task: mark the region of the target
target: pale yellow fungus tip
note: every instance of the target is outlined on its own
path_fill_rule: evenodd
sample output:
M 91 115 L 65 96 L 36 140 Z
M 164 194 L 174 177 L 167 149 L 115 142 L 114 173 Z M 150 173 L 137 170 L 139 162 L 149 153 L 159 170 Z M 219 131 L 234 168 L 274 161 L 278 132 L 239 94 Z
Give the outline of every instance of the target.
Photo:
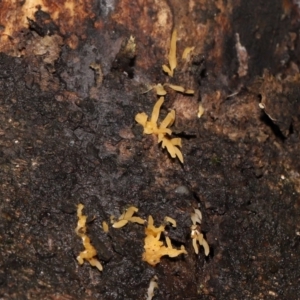
M 125 226 L 128 222 L 128 220 L 127 220 L 121 219 L 123 220 L 120 220 L 116 222 L 111 226 L 114 228 L 120 228 Z
M 112 215 L 110 217 L 110 222 L 111 224 L 115 223 L 115 217 L 116 216 Z
M 149 286 L 147 294 L 147 300 L 152 300 L 152 299 L 154 296 L 154 289 L 157 289 L 158 288 L 158 284 L 157 283 L 158 279 L 156 275 L 151 279 Z
M 171 77 L 173 77 L 173 73 L 168 66 L 164 64 L 163 66 L 162 64 L 162 67 L 163 71 L 169 75 Z
M 135 206 L 130 206 L 126 211 L 124 215 L 123 219 L 129 220 L 133 215 L 135 212 L 138 212 L 138 208 L 134 207 Z
M 104 232 L 107 233 L 109 232 L 109 227 L 107 223 L 108 222 L 103 221 L 102 223 L 102 227 Z
M 196 223 L 201 224 L 202 220 L 202 214 L 200 210 L 198 209 L 194 209 L 194 213 L 191 214 L 191 218 L 193 225 L 196 225 Z
M 204 113 L 204 109 L 201 103 L 200 103 L 198 108 L 198 112 L 197 117 L 200 118 L 201 118 L 201 117 Z
M 176 227 L 177 226 L 176 221 L 176 220 L 170 217 L 166 216 L 164 219 L 165 222 L 168 223 L 172 224 L 172 227 Z
M 186 47 L 183 52 L 182 57 L 182 59 L 188 60 L 187 59 L 189 55 L 195 48 L 196 47 Z
M 168 93 L 167 92 L 164 88 L 162 84 L 158 84 L 153 87 L 155 90 L 158 96 L 164 96 Z
M 147 122 L 148 117 L 144 112 L 142 113 L 138 113 L 135 117 L 135 121 L 144 127 L 146 126 L 146 122 Z
M 192 95 L 196 92 L 194 90 L 190 89 L 186 89 L 184 93 L 187 94 Z

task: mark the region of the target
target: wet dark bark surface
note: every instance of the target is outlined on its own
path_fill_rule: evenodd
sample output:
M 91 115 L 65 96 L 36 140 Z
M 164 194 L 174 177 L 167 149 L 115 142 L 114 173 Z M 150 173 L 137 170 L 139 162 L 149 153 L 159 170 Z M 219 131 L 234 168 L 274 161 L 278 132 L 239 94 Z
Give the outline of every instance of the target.
M 300 299 L 300 232 L 299 87 L 299 8 L 290 1 L 159 1 L 132 1 L 120 0 L 86 4 L 75 8 L 75 20 L 66 13 L 56 20 L 55 9 L 46 0 L 35 16 L 28 13 L 29 23 L 6 36 L 5 31 L 11 21 L 4 17 L 13 7 L 4 2 L 0 4 L 3 31 L 0 58 L 0 177 L 1 181 L 0 232 L 0 299 L 145 299 L 151 277 L 157 274 L 159 287 L 153 299 Z M 139 207 L 139 216 L 146 218 L 151 214 L 158 226 L 167 215 L 177 220 L 177 229 L 166 228 L 176 248 L 184 244 L 189 254 L 172 259 L 165 256 L 155 268 L 142 261 L 144 230 L 143 226 L 131 223 L 120 229 L 111 228 L 108 234 L 103 232 L 102 221 L 109 221 L 111 215 L 119 216 L 130 204 Z M 135 114 L 145 111 L 149 116 L 157 98 L 153 92 L 143 93 L 149 84 L 163 83 L 167 81 L 196 90 L 194 97 L 168 92 L 160 114 L 165 116 L 170 108 L 176 108 L 174 131 L 182 137 L 184 161 L 183 166 L 158 145 L 154 136 L 143 135 L 142 128 L 134 120 Z M 81 240 L 74 232 L 77 223 L 76 208 L 79 203 L 85 204 L 84 214 L 88 215 L 88 233 L 104 269 L 102 273 L 87 263 L 80 267 L 75 259 L 83 248 Z M 190 63 L 180 62 L 171 81 L 162 71 L 160 66 L 166 63 L 171 33 L 175 26 L 178 30 L 178 58 L 186 46 L 196 46 Z M 197 206 L 203 213 L 202 229 L 211 250 L 210 255 L 205 257 L 202 247 L 198 256 L 194 253 L 190 237 L 190 215 Z M 131 35 L 135 37 L 136 45 L 135 58 L 122 48 Z M 204 115 L 199 119 L 197 113 L 199 102 L 204 107 Z

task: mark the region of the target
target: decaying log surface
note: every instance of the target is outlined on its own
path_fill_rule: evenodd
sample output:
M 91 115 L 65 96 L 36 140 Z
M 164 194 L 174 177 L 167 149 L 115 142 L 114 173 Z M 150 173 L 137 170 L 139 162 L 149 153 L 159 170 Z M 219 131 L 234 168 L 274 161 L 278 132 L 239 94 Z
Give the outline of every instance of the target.
M 298 1 L 290 0 L 197 0 L 137 0 L 79 1 L 52 1 L 44 0 L 16 1 L 2 0 L 0 4 L 0 174 L 1 182 L 0 263 L 0 299 L 145 299 L 150 280 L 156 274 L 159 288 L 155 290 L 155 299 L 300 299 L 300 167 L 299 152 L 300 108 L 299 103 L 300 89 L 299 66 L 300 42 L 299 30 L 300 10 Z M 176 247 L 185 246 L 188 254 L 172 259 L 165 256 L 155 268 L 142 261 L 144 230 L 143 226 L 131 223 L 120 229 L 111 228 L 108 234 L 103 232 L 102 221 L 109 221 L 111 215 L 119 216 L 130 204 L 139 207 L 139 216 L 146 218 L 151 214 L 158 226 L 167 215 L 177 220 L 177 228 L 167 227 L 167 233 Z M 134 120 L 137 113 L 145 111 L 149 116 L 157 98 L 153 90 L 145 94 L 150 85 L 167 82 L 194 89 L 196 94 L 188 96 L 169 90 L 160 114 L 164 117 L 171 108 L 177 110 L 173 132 L 182 139 L 183 165 L 163 150 L 153 135 L 143 135 L 142 128 Z M 80 239 L 74 232 L 77 223 L 76 205 L 84 203 L 89 236 L 105 269 L 101 272 L 86 263 L 80 267 L 75 258 L 83 248 Z M 210 255 L 205 257 L 202 247 L 198 256 L 194 253 L 190 237 L 190 215 L 198 207 L 204 216 L 201 228 L 211 249 Z M 162 65 L 167 64 L 171 34 L 177 28 L 177 50 L 178 64 L 173 79 L 162 72 Z M 188 62 L 180 59 L 185 47 L 195 47 Z M 199 103 L 204 110 L 202 118 L 197 117 Z

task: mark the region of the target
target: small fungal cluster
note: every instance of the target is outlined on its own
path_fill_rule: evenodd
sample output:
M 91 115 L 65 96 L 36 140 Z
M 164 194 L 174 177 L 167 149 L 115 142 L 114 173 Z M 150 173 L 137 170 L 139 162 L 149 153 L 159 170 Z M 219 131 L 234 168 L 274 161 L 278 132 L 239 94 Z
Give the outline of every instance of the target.
M 131 206 L 118 218 L 118 221 L 114 221 L 114 217 L 111 218 L 112 226 L 114 228 L 120 228 L 124 226 L 129 222 L 131 222 L 141 224 L 143 225 L 146 221 L 139 217 L 134 216 L 132 215 L 136 212 L 138 212 L 138 208 Z
M 200 210 L 196 209 L 194 209 L 194 213 L 191 214 L 191 219 L 193 224 L 191 227 L 191 235 L 193 247 L 196 254 L 200 253 L 199 252 L 199 250 L 197 242 L 199 243 L 199 245 L 203 246 L 204 250 L 206 256 L 208 256 L 210 251 L 209 246 L 203 235 L 200 231 L 200 230 L 199 226 L 202 222 L 202 214 Z M 197 223 L 199 224 L 198 226 Z
M 153 266 L 160 262 L 161 257 L 167 255 L 170 257 L 176 257 L 181 254 L 187 254 L 187 253 L 183 245 L 182 245 L 180 250 L 173 248 L 170 238 L 167 236 L 165 236 L 165 240 L 166 246 L 160 239 L 162 234 L 165 230 L 165 225 L 161 225 L 158 227 L 154 227 L 154 221 L 151 214 L 148 219 L 148 223 L 145 229 L 145 233 L 146 235 L 144 243 L 144 250 L 145 250 L 143 254 L 142 259 L 148 263 Z M 176 223 L 174 219 L 171 226 L 176 227 Z M 166 220 L 170 220 L 172 218 L 166 217 L 165 221 Z
M 142 258 L 144 261 L 153 266 L 159 263 L 162 256 L 176 257 L 182 254 L 188 254 L 183 245 L 178 249 L 174 248 L 169 237 L 166 234 L 165 228 L 167 224 L 171 224 L 171 226 L 175 228 L 177 226 L 176 222 L 173 218 L 166 216 L 164 219 L 164 223 L 157 227 L 154 225 L 154 221 L 151 215 L 148 218 L 148 222 L 141 218 L 133 215 L 138 212 L 138 208 L 131 206 L 115 221 L 113 215 L 111 218 L 112 227 L 118 229 L 124 227 L 129 222 L 137 223 L 143 225 L 147 223 L 145 229 L 144 252 Z M 101 264 L 96 258 L 97 252 L 91 243 L 89 238 L 86 233 L 87 232 L 86 223 L 87 217 L 81 213 L 85 205 L 79 204 L 77 208 L 78 223 L 75 231 L 82 239 L 85 249 L 77 256 L 77 260 L 80 265 L 82 265 L 85 259 L 93 266 L 97 267 L 100 271 L 104 270 Z M 204 247 L 206 256 L 209 252 L 209 248 L 201 233 L 197 229 L 196 223 L 201 223 L 202 217 L 200 210 L 195 210 L 195 213 L 191 215 L 192 223 L 193 221 L 192 232 L 193 245 L 196 253 L 198 254 L 198 247 L 195 241 L 198 241 Z M 104 232 L 108 232 L 109 230 L 107 222 L 102 222 Z M 165 241 L 161 241 L 161 236 L 163 232 Z
M 77 260 L 80 265 L 84 264 L 84 260 L 88 261 L 89 262 L 91 266 L 93 266 L 97 267 L 99 271 L 100 271 L 104 270 L 101 264 L 97 258 L 95 258 L 97 254 L 96 250 L 91 243 L 89 238 L 86 233 L 87 230 L 86 225 L 87 216 L 83 215 L 82 212 L 84 206 L 83 204 L 79 204 L 77 208 L 78 223 L 77 224 L 75 231 L 78 236 L 82 238 L 83 245 L 85 249 L 77 256 Z
M 146 235 L 144 243 L 144 251 L 142 259 L 148 263 L 153 266 L 160 262 L 161 257 L 167 255 L 170 257 L 175 257 L 181 254 L 187 254 L 187 253 L 183 245 L 180 250 L 173 248 L 170 238 L 167 235 L 165 238 L 166 246 L 161 240 L 161 233 L 165 232 L 165 228 L 166 224 L 170 223 L 174 227 L 176 227 L 176 222 L 173 218 L 166 216 L 164 220 L 164 224 L 157 227 L 154 226 L 154 221 L 151 215 L 148 218 L 147 226 L 145 229 L 145 233 Z M 114 221 L 114 217 L 112 217 L 112 227 L 116 228 L 120 228 L 124 226 L 129 222 L 141 224 L 145 224 L 147 222 L 139 217 L 133 216 L 134 213 L 138 212 L 138 208 L 131 206 L 119 217 L 117 221 Z
M 171 110 L 160 124 L 158 127 L 157 123 L 160 113 L 160 109 L 164 101 L 164 97 L 167 93 L 166 86 L 178 92 L 188 95 L 194 95 L 194 90 L 190 89 L 186 89 L 180 85 L 176 85 L 167 83 L 163 84 L 163 85 L 159 83 L 150 87 L 146 92 L 148 92 L 153 89 L 154 89 L 159 97 L 158 101 L 155 103 L 150 120 L 148 120 L 148 116 L 145 112 L 139 113 L 135 116 L 135 120 L 138 124 L 142 125 L 144 129 L 143 134 L 154 134 L 158 136 L 158 143 L 161 143 L 163 150 L 165 147 L 172 158 L 178 158 L 182 164 L 183 162 L 183 157 L 182 153 L 180 149 L 182 146 L 181 138 L 171 138 L 172 130 L 168 127 L 171 127 L 175 120 L 175 110 Z M 177 67 L 176 46 L 177 33 L 176 28 L 172 34 L 171 41 L 170 50 L 168 58 L 169 62 L 169 66 L 165 65 L 162 66 L 163 71 L 173 78 L 175 68 Z M 182 57 L 183 59 L 187 59 L 188 55 L 195 47 L 189 47 L 184 50 Z
M 162 142 L 162 148 L 166 147 L 172 158 L 178 157 L 182 164 L 183 162 L 183 155 L 178 147 L 182 147 L 181 138 L 169 138 L 165 135 L 171 135 L 172 133 L 171 129 L 167 128 L 174 123 L 175 117 L 175 110 L 171 110 L 165 118 L 158 127 L 157 122 L 160 111 L 160 108 L 164 101 L 164 97 L 160 97 L 154 106 L 150 120 L 148 122 L 148 117 L 146 113 L 141 113 L 137 114 L 135 118 L 136 122 L 143 126 L 145 134 L 156 134 L 158 137 L 158 143 Z

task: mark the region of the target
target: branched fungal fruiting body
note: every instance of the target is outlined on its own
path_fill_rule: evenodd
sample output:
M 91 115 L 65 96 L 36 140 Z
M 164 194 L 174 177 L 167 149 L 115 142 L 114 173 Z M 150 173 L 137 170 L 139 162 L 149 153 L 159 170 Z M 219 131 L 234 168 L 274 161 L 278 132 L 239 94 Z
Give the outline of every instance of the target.
M 183 163 L 183 155 L 178 147 L 181 147 L 181 138 L 175 138 L 171 139 L 166 136 L 172 134 L 171 128 L 167 128 L 174 123 L 175 119 L 175 110 L 171 110 L 164 119 L 158 127 L 157 122 L 159 115 L 161 106 L 164 101 L 164 97 L 160 97 L 154 106 L 150 120 L 148 122 L 148 117 L 146 113 L 141 113 L 137 114 L 135 118 L 136 122 L 144 127 L 144 134 L 156 134 L 158 137 L 158 143 L 162 142 L 162 148 L 166 148 L 173 159 L 177 156 L 181 163 Z
M 153 266 L 160 262 L 161 257 L 167 255 L 170 257 L 176 257 L 181 254 L 187 254 L 186 250 L 182 245 L 180 250 L 173 248 L 170 238 L 166 236 L 165 238 L 166 246 L 164 244 L 160 239 L 161 237 L 161 233 L 165 231 L 165 226 L 161 224 L 158 228 L 154 226 L 154 221 L 151 214 L 148 219 L 148 224 L 145 230 L 145 234 L 146 234 L 144 247 L 145 251 L 143 254 L 143 260 Z M 166 216 L 166 221 L 171 221 L 173 226 L 177 225 L 172 218 Z

